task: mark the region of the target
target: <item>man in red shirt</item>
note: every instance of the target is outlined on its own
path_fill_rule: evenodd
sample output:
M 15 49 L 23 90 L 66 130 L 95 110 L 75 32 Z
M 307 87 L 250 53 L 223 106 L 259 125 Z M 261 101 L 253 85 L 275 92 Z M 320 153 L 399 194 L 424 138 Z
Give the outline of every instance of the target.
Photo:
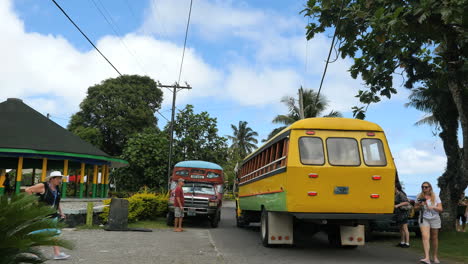
M 174 229 L 175 232 L 181 232 L 183 231 L 182 226 L 182 222 L 184 215 L 184 208 L 183 210 L 184 204 L 184 196 L 183 189 L 184 181 L 183 177 L 178 179 L 178 184 L 175 190 L 174 191 L 175 198 L 174 199 L 174 214 L 175 218 Z

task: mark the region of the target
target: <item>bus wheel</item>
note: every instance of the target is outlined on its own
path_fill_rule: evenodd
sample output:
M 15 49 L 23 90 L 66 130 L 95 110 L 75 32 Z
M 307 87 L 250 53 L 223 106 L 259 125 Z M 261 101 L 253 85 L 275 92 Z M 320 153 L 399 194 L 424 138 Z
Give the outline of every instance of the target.
M 210 216 L 210 226 L 213 228 L 217 228 L 219 224 L 221 217 L 221 213 L 219 209 L 214 215 Z
M 247 227 L 249 224 L 248 220 L 247 222 L 246 220 L 245 211 L 241 211 L 239 216 L 238 214 L 238 210 L 240 210 L 238 206 L 238 204 L 236 201 L 235 217 L 236 215 L 236 226 L 240 228 L 245 227 Z
M 263 246 L 267 247 L 271 247 L 272 246 L 269 242 L 269 238 L 270 234 L 269 235 L 268 220 L 268 212 L 264 209 L 263 208 L 261 215 L 261 238 Z
M 168 212 L 166 216 L 166 222 L 167 226 L 174 226 L 174 213 L 172 212 Z

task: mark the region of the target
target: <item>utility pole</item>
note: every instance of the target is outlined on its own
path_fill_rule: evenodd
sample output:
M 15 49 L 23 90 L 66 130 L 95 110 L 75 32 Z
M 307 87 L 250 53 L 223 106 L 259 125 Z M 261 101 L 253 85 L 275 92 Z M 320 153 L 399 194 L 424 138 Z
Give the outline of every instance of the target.
M 157 84 L 158 87 L 167 88 L 173 88 L 172 112 L 171 114 L 170 133 L 169 153 L 168 160 L 168 190 L 170 186 L 171 166 L 172 159 L 173 143 L 173 126 L 174 122 L 175 110 L 176 97 L 177 89 L 191 89 L 192 87 L 187 83 L 186 82 L 186 86 L 181 86 L 176 82 L 172 85 L 162 85 L 159 81 Z
M 301 120 L 305 118 L 304 113 L 303 96 L 303 88 L 301 87 L 298 92 L 299 96 L 299 116 Z

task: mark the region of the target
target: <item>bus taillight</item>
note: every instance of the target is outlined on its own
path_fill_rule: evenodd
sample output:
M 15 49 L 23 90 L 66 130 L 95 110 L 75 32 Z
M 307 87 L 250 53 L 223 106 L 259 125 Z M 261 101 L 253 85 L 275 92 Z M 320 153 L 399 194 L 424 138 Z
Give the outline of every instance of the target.
M 367 136 L 375 136 L 375 133 L 373 132 L 367 132 Z
M 381 176 L 379 175 L 373 175 L 372 178 L 374 180 L 381 180 Z
M 374 198 L 378 198 L 381 196 L 378 194 L 371 194 L 371 196 L 369 197 Z
M 317 196 L 318 193 L 314 191 L 312 191 L 307 193 L 309 194 L 307 195 L 312 196 Z
M 310 135 L 315 135 L 315 131 L 309 130 L 305 132 L 307 133 L 305 134 Z
M 307 176 L 309 176 L 309 178 L 318 178 L 318 174 L 316 173 L 311 173 Z

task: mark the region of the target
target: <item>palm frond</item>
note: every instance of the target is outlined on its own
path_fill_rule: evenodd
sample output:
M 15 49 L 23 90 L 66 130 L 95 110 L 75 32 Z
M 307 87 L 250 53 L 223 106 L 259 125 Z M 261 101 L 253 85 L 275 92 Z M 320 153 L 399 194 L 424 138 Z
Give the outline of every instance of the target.
M 37 197 L 25 194 L 14 195 L 10 200 L 7 196 L 0 197 L 0 264 L 13 263 L 42 263 L 45 259 L 43 255 L 34 247 L 41 246 L 60 246 L 71 249 L 74 246 L 69 242 L 56 237 L 57 234 L 55 230 L 64 226 L 53 219 L 47 217 L 56 211 L 51 208 L 37 203 Z

